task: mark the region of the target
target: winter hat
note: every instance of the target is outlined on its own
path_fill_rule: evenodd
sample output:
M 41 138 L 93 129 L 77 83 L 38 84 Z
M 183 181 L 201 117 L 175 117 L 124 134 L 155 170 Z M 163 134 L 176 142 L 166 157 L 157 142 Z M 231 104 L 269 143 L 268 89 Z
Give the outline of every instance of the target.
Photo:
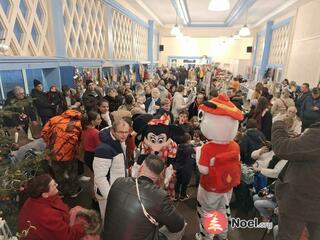
M 199 109 L 203 111 L 211 114 L 218 115 L 228 116 L 236 120 L 243 120 L 244 117 L 242 113 L 230 100 L 226 95 L 222 94 L 221 94 L 217 97 L 211 99 L 211 100 L 204 102 L 201 106 L 200 104 Z
M 33 85 L 34 83 L 34 87 L 36 87 L 41 84 L 42 84 L 39 80 L 35 79 L 34 78 Z
M 87 86 L 92 83 L 94 82 L 91 80 L 86 80 L 86 86 Z

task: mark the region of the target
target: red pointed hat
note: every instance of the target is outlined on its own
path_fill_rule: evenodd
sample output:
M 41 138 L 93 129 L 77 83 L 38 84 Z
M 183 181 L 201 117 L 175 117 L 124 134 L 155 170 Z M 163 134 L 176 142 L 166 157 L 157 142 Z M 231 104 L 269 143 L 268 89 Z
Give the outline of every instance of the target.
M 236 120 L 242 121 L 244 117 L 242 112 L 233 104 L 227 96 L 223 94 L 219 94 L 219 96 L 211 99 L 211 100 L 204 102 L 201 106 L 200 104 L 199 109 L 205 112 L 216 115 L 230 116 L 232 118 Z

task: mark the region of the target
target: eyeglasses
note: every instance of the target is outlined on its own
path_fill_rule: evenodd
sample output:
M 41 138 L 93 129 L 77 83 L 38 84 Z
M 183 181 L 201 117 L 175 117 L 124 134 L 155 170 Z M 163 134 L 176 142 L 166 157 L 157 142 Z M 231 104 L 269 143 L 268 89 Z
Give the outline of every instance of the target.
M 129 131 L 116 131 L 116 133 L 121 134 L 125 135 L 123 134 L 129 134 Z

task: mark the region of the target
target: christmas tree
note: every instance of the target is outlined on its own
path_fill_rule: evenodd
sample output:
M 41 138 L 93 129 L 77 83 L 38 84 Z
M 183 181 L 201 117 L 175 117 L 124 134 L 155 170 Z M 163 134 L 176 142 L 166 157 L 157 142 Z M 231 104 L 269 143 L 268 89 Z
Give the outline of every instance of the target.
M 18 110 L 22 108 L 27 104 L 30 103 L 30 99 L 26 99 L 18 102 L 12 102 L 10 105 L 0 109 L 0 216 L 4 217 L 12 230 L 15 230 L 16 220 L 18 213 L 21 193 L 24 192 L 24 184 L 32 177 L 43 172 L 43 153 L 36 153 L 32 151 L 27 152 L 27 153 L 22 161 L 16 161 L 12 155 L 11 157 L 11 152 L 18 149 L 19 147 L 16 142 L 16 136 L 10 135 L 9 128 L 3 126 L 4 117 L 8 119 L 21 116 L 21 111 Z

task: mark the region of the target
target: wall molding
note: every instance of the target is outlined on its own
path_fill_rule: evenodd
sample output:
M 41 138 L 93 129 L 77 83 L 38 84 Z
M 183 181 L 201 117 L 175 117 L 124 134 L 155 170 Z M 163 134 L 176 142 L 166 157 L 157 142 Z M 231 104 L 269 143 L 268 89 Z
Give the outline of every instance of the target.
M 314 40 L 320 38 L 320 34 L 310 37 L 303 38 L 297 39 L 293 39 L 293 44 L 296 43 L 308 41 Z

